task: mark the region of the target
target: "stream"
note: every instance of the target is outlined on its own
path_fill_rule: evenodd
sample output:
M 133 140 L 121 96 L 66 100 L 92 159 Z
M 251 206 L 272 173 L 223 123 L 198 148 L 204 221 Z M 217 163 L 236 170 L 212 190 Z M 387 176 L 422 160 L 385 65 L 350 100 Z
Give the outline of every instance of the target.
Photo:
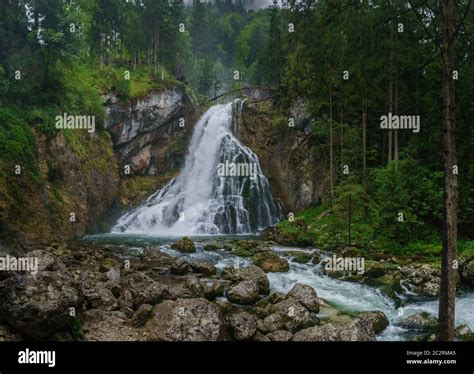
M 377 336 L 377 340 L 390 341 L 411 340 L 420 334 L 395 326 L 398 320 L 419 312 L 424 311 L 436 317 L 438 312 L 438 299 L 419 298 L 411 296 L 403 307 L 397 309 L 391 299 L 381 293 L 377 288 L 357 283 L 335 279 L 322 273 L 320 266 L 311 263 L 303 264 L 292 261 L 290 257 L 284 256 L 289 262 L 290 268 L 288 272 L 282 273 L 267 273 L 270 283 L 271 291 L 277 291 L 286 293 L 297 283 L 303 283 L 311 286 L 316 289 L 318 296 L 325 300 L 329 304 L 342 312 L 353 313 L 364 311 L 378 310 L 384 312 L 391 324 L 381 333 Z M 228 266 L 236 266 L 243 267 L 252 265 L 251 259 L 238 257 L 223 249 L 215 251 L 203 251 L 203 245 L 209 242 L 216 242 L 216 237 L 208 237 L 202 236 L 192 237 L 196 245 L 196 253 L 184 254 L 170 248 L 171 243 L 175 241 L 176 237 L 155 237 L 135 235 L 115 234 L 103 234 L 84 237 L 84 241 L 107 246 L 122 246 L 135 253 L 139 253 L 145 245 L 150 245 L 165 253 L 184 260 L 201 261 L 208 261 L 214 264 L 218 270 Z M 456 305 L 456 325 L 466 324 L 474 330 L 474 292 L 466 292 L 457 294 Z M 311 251 L 295 247 L 273 246 L 271 250 L 283 257 L 287 251 Z M 225 240 L 242 239 L 259 239 L 254 236 L 231 236 L 225 236 Z M 398 295 L 406 300 L 406 295 Z

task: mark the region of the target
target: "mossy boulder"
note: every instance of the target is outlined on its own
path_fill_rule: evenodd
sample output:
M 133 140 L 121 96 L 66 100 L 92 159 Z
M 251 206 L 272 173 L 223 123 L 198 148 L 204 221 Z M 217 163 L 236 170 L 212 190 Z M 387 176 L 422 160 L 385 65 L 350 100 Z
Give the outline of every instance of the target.
M 270 272 L 287 272 L 289 269 L 289 265 L 287 260 L 280 257 L 276 254 L 272 252 L 263 252 L 265 253 L 260 253 L 252 257 L 254 264 L 258 266 L 267 273 Z
M 195 245 L 193 241 L 187 237 L 183 237 L 183 238 L 179 240 L 171 245 L 171 248 L 178 251 L 182 253 L 191 253 L 196 252 L 196 250 Z

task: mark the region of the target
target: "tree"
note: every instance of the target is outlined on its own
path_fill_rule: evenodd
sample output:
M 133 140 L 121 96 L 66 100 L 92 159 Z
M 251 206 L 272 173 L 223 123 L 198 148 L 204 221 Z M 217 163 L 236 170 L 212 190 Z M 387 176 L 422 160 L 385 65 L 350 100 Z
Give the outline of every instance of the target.
M 457 165 L 455 130 L 455 81 L 452 76 L 455 69 L 455 58 L 456 36 L 454 30 L 454 22 L 456 5 L 455 0 L 445 0 L 441 2 L 442 26 L 442 40 L 441 55 L 443 62 L 443 130 L 444 134 L 443 143 L 445 185 L 444 198 L 443 243 L 440 289 L 438 340 L 452 341 L 454 337 L 455 307 L 455 294 L 456 288 L 454 272 L 457 253 L 457 210 L 458 196 Z

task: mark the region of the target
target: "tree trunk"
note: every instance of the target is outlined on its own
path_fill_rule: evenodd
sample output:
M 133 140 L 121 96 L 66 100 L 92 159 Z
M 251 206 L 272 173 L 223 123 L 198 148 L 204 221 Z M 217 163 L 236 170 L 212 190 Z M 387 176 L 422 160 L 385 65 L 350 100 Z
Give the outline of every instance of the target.
M 393 143 L 394 148 L 393 152 L 394 160 L 397 161 L 399 160 L 398 138 L 399 134 L 398 130 L 394 130 L 393 133 Z M 394 112 L 397 116 L 399 113 L 398 114 L 399 99 L 399 83 L 398 79 L 395 81 L 394 102 Z M 398 73 L 397 76 L 398 77 Z
M 444 134 L 443 141 L 445 185 L 444 196 L 443 248 L 441 274 L 438 332 L 438 340 L 447 341 L 452 341 L 454 337 L 455 303 L 455 295 L 456 287 L 454 274 L 456 269 L 455 263 L 457 255 L 457 206 L 458 192 L 457 173 L 452 169 L 457 163 L 455 136 L 455 82 L 452 78 L 452 73 L 455 67 L 455 53 L 454 26 L 455 0 L 442 0 L 441 5 L 442 19 L 443 23 L 442 28 L 442 56 L 444 65 L 443 88 L 443 130 Z
M 390 70 L 389 75 L 390 73 L 389 84 L 389 113 L 393 113 L 393 84 L 392 77 L 393 57 L 393 53 L 391 50 L 390 55 Z M 388 164 L 393 158 L 393 130 L 389 129 L 388 138 Z
M 362 152 L 363 174 L 363 181 L 364 189 L 367 190 L 367 162 L 366 158 L 367 152 L 367 108 L 365 103 L 363 104 L 362 119 Z
M 331 199 L 331 205 L 333 204 L 334 194 L 333 168 L 333 133 L 333 117 L 332 96 L 332 82 L 330 82 L 329 103 L 330 115 L 329 113 L 330 132 L 329 136 L 330 148 L 330 179 Z

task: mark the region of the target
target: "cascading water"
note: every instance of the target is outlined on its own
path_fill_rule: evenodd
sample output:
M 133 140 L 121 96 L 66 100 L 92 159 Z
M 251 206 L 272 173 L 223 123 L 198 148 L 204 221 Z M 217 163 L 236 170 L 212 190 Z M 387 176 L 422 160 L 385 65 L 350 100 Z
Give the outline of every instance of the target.
M 233 124 L 233 103 L 212 106 L 200 119 L 194 129 L 184 167 L 181 174 L 169 182 L 166 186 L 149 197 L 143 205 L 121 217 L 112 231 L 116 233 L 161 235 L 167 236 L 184 235 L 245 234 L 255 233 L 278 222 L 281 217 L 281 210 L 272 197 L 269 182 L 262 172 L 258 157 L 247 147 L 241 144 L 232 132 Z M 239 173 L 235 176 L 237 167 L 250 173 Z M 230 175 L 225 175 L 225 171 L 230 171 Z

